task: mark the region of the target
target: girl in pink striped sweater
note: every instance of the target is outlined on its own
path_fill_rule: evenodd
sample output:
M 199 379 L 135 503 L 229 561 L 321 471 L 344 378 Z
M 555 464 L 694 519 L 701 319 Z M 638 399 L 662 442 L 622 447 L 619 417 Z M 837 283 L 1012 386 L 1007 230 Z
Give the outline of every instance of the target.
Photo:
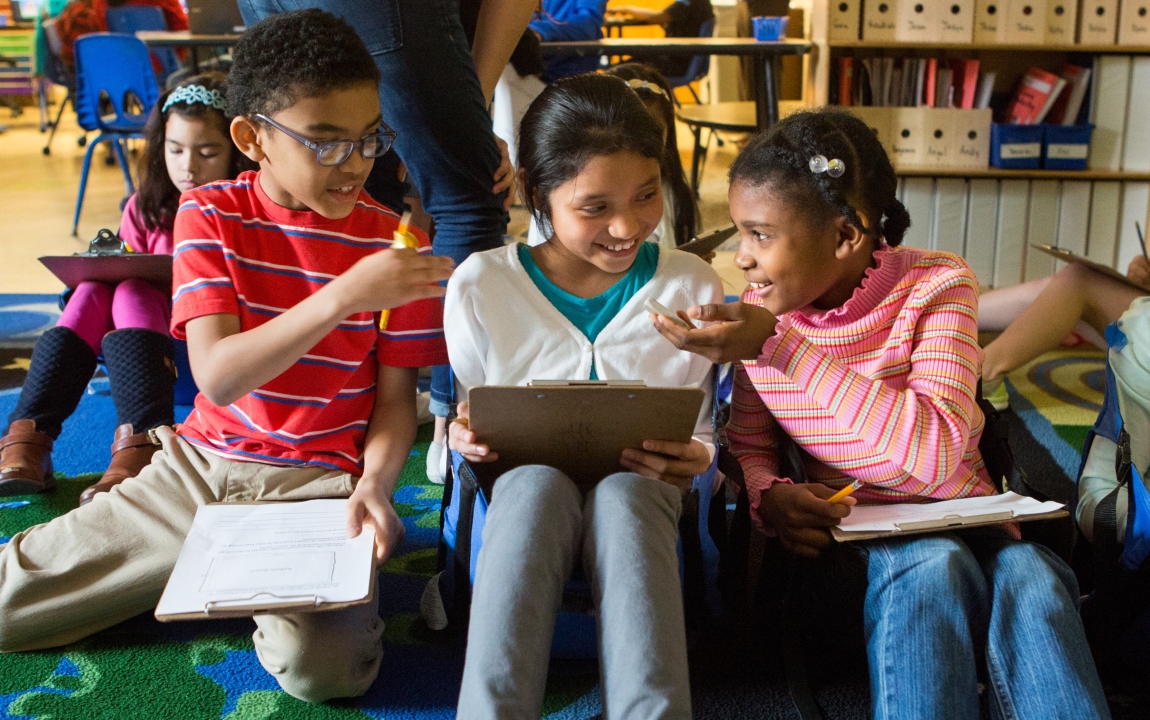
M 852 115 L 833 110 L 795 114 L 749 144 L 730 168 L 730 211 L 742 239 L 735 259 L 750 285 L 739 304 L 689 308 L 695 319 L 728 321 L 701 330 L 683 331 L 656 317 L 657 327 L 677 345 L 719 361 L 739 359 L 728 439 L 744 470 L 754 519 L 790 552 L 813 559 L 811 572 L 833 579 L 847 576 L 844 565 L 865 566 L 865 625 L 874 718 L 968 718 L 980 715 L 976 653 L 984 652 L 992 703 L 1004 717 L 1108 717 L 1107 706 L 1076 610 L 1078 588 L 1071 570 L 1047 548 L 1020 541 L 1014 526 L 835 545 L 827 531 L 849 513 L 852 503 L 827 503 L 834 491 L 858 479 L 864 485 L 852 498 L 859 503 L 925 502 L 995 493 L 977 447 L 985 423 L 974 396 L 983 356 L 977 342 L 977 280 L 963 260 L 951 254 L 898 247 L 911 220 L 896 196 L 897 177 L 876 135 Z M 779 476 L 776 439 L 785 432 L 801 447 L 808 484 Z

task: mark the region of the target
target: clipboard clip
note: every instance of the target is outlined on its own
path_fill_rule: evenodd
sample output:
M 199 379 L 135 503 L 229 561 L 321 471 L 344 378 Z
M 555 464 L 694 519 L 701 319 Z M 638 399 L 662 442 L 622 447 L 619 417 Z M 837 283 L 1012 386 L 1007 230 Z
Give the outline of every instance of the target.
M 908 532 L 938 529 L 949 527 L 957 527 L 967 525 L 976 525 L 992 524 L 1000 522 L 1008 522 L 1014 518 L 1014 512 L 1010 510 L 994 513 L 964 516 L 957 514 L 951 514 L 938 519 L 930 520 L 895 523 L 895 527 L 902 532 Z
M 204 606 L 204 613 L 209 616 L 214 612 L 240 609 L 247 610 L 254 610 L 258 615 L 278 610 L 301 609 L 318 606 L 321 602 L 317 594 L 292 597 L 283 597 L 267 592 L 259 592 L 245 598 L 240 598 L 207 602 Z M 275 598 L 270 601 L 257 601 L 261 597 Z
M 130 250 L 124 240 L 115 233 L 105 228 L 98 231 L 95 238 L 90 241 L 87 252 L 80 254 L 91 256 L 121 255 L 129 253 Z

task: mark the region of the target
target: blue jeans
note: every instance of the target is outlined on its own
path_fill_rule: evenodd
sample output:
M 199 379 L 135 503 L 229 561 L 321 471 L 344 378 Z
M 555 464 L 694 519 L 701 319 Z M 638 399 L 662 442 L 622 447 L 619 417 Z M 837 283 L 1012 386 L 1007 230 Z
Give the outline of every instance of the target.
M 997 528 L 837 545 L 809 567 L 815 596 L 832 591 L 847 564 L 866 564 L 864 624 L 870 678 L 872 715 L 876 720 L 912 718 L 978 718 L 979 712 L 977 657 L 984 655 L 992 716 L 1005 719 L 1110 718 L 1108 708 L 1077 611 L 1078 587 L 1072 571 L 1046 547 L 1015 540 Z
M 493 177 L 500 159 L 485 101 L 459 15 L 459 0 L 239 0 L 240 9 L 247 25 L 274 14 L 313 7 L 327 10 L 345 19 L 360 34 L 380 71 L 380 102 L 384 121 L 397 132 L 395 148 L 407 167 L 423 204 L 435 222 L 434 251 L 460 263 L 472 253 L 501 246 L 506 223 L 501 196 L 492 195 Z M 431 412 L 444 417 L 452 397 L 450 381 L 445 367 L 433 371 Z

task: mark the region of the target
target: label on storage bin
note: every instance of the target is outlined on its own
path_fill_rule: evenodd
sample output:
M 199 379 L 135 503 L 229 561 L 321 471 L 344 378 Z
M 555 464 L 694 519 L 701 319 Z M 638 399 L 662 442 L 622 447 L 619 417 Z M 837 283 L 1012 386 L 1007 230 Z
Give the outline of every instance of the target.
M 1085 144 L 1053 144 L 1048 144 L 1047 157 L 1053 159 L 1081 160 L 1088 158 L 1089 145 Z
M 1032 143 L 1006 143 L 999 145 L 999 149 L 1000 157 L 1005 160 L 1017 159 L 1038 158 L 1041 154 L 1041 143 L 1036 142 Z

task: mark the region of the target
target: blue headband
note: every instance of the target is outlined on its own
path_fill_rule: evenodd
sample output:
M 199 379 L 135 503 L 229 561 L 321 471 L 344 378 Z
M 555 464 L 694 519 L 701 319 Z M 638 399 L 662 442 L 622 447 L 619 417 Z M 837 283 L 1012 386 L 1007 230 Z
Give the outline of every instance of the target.
M 222 112 L 225 110 L 225 102 L 223 93 L 214 89 L 210 90 L 200 85 L 193 85 L 180 86 L 170 93 L 163 106 L 161 112 L 165 113 L 173 104 L 182 103 L 190 105 L 198 103 L 206 105 Z

